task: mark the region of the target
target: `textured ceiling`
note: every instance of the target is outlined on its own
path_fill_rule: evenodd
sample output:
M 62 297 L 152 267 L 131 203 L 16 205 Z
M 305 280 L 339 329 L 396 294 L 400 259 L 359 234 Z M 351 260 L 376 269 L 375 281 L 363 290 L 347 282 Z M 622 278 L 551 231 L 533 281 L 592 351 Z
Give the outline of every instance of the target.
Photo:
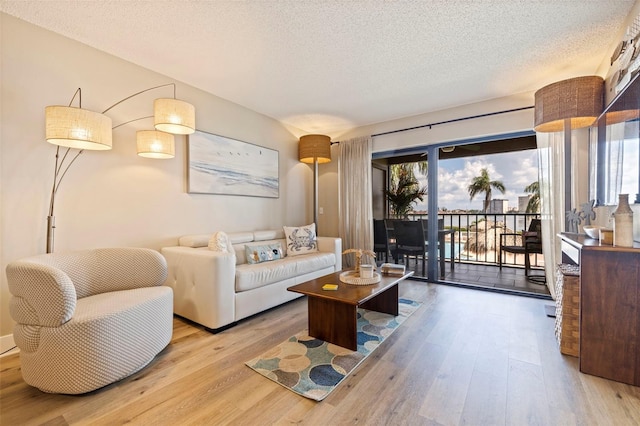
M 196 87 L 309 132 L 319 132 L 334 135 L 350 128 L 537 89 L 556 80 L 594 73 L 611 54 L 611 44 L 620 39 L 623 22 L 636 0 L 573 0 L 308 1 L 282 0 L 260 1 L 164 1 L 120 0 L 81 1 L 0 0 L 2 11 Z

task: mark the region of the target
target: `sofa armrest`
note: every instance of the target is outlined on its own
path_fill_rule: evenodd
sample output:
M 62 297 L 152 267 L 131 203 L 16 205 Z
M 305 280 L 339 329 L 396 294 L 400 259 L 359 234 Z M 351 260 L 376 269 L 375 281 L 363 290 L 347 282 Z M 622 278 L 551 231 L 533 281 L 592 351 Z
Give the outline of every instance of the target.
M 342 271 L 342 247 L 341 238 L 329 237 L 317 237 L 318 247 L 319 252 L 327 252 L 334 253 L 336 257 L 335 271 Z
M 10 263 L 6 269 L 9 290 L 13 296 L 10 301 L 10 315 L 17 323 L 26 325 L 52 327 L 58 327 L 71 319 L 75 310 L 77 300 L 76 290 L 69 276 L 61 270 L 53 266 L 26 261 L 16 261 Z
M 168 277 L 165 285 L 172 287 L 174 292 L 174 313 L 212 329 L 216 329 L 235 322 L 235 269 L 236 258 L 235 254 L 216 252 L 205 249 L 197 249 L 179 246 L 162 248 L 161 252 L 167 260 L 168 272 Z

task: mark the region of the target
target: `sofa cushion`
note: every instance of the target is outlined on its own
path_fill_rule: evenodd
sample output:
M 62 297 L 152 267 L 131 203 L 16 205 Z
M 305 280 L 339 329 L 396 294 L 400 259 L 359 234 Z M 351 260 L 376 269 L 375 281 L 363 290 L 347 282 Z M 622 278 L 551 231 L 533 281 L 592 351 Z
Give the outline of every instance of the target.
M 315 223 L 300 227 L 283 227 L 286 238 L 286 243 L 288 256 L 294 256 L 316 252 L 318 251 L 315 227 Z
M 272 240 L 279 239 L 284 239 L 285 237 L 283 229 L 274 230 L 256 231 L 253 233 L 254 237 L 253 240 L 257 242 L 258 241 Z
M 240 292 L 249 290 L 267 285 L 287 279 L 335 265 L 336 260 L 334 253 L 317 252 L 294 257 L 288 257 L 270 262 L 266 262 L 258 264 L 242 264 L 236 266 L 236 278 L 235 286 L 236 292 Z
M 245 245 L 245 255 L 249 264 L 254 264 L 276 260 L 283 258 L 284 256 L 282 246 L 279 242 L 277 243 L 271 244 Z

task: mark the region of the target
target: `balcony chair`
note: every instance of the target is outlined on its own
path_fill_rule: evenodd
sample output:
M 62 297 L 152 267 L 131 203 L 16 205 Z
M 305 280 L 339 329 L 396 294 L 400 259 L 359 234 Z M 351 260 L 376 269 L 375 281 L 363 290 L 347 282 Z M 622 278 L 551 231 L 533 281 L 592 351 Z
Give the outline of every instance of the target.
M 502 251 L 515 254 L 523 254 L 525 265 L 525 275 L 528 280 L 543 284 L 546 283 L 546 277 L 543 275 L 535 275 L 530 273 L 531 269 L 530 258 L 530 254 L 543 254 L 542 249 L 542 240 L 541 223 L 540 219 L 533 219 L 530 224 L 528 230 L 521 233 L 506 233 L 500 234 L 499 254 L 498 261 L 500 270 L 503 264 Z M 512 244 L 508 244 L 509 239 L 511 239 Z
M 428 219 L 420 219 L 420 222 L 421 220 L 424 231 L 424 237 L 425 241 L 428 241 Z M 438 219 L 438 230 L 443 230 L 444 228 L 444 219 Z
M 374 252 L 382 258 L 384 255 L 384 261 L 387 262 L 389 261 L 389 253 L 391 252 L 392 256 L 394 259 L 397 257 L 395 253 L 396 249 L 396 245 L 394 241 L 390 241 L 390 237 L 385 220 L 381 220 L 373 219 L 374 227 Z
M 416 265 L 418 260 L 418 256 L 422 258 L 422 275 L 425 276 L 425 262 L 427 254 L 427 245 L 425 241 L 422 222 L 418 220 L 419 221 L 398 221 L 394 222 L 394 230 L 396 242 L 396 251 L 398 255 L 403 257 L 403 259 L 413 256 L 416 258 Z M 404 265 L 408 265 L 406 261 Z
M 19 349 L 22 374 L 26 383 L 48 393 L 77 394 L 89 392 L 122 379 L 142 369 L 171 341 L 173 327 L 173 294 L 171 288 L 163 285 L 167 277 L 167 266 L 164 257 L 155 250 L 141 248 L 107 248 L 34 256 L 9 263 L 6 269 L 9 290 L 12 295 L 10 302 L 10 314 L 17 323 L 14 328 L 14 338 Z
M 394 249 L 391 253 L 395 263 L 398 263 L 398 258 L 396 238 L 395 231 L 395 223 L 404 221 L 401 219 L 384 219 L 385 226 L 387 230 L 387 234 L 390 244 L 394 244 Z

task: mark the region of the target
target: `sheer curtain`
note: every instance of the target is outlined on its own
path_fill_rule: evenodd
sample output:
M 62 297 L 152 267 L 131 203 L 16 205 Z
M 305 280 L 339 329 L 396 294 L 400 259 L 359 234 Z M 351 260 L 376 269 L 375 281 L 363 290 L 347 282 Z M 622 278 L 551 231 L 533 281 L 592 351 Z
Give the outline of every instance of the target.
M 339 142 L 339 152 L 338 176 L 339 182 L 339 233 L 342 240 L 342 249 L 364 249 L 373 250 L 373 223 L 371 170 L 372 140 L 370 136 L 365 136 Z M 344 263 L 348 266 L 354 266 L 354 257 L 350 254 L 344 258 Z
M 614 205 L 618 203 L 618 196 L 622 191 L 624 162 L 625 158 L 624 151 L 625 129 L 625 122 L 609 125 L 606 141 L 601 146 L 598 142 L 597 133 L 592 136 L 590 144 L 590 199 L 596 199 L 600 204 L 607 205 Z M 598 180 L 599 176 L 602 181 Z
M 546 133 L 537 132 L 536 137 L 538 152 L 538 169 L 540 189 L 540 203 L 543 249 L 547 285 L 553 299 L 555 300 L 556 265 L 561 262 L 561 248 L 557 234 L 564 231 L 564 220 L 565 216 L 563 195 L 564 191 L 564 132 Z

